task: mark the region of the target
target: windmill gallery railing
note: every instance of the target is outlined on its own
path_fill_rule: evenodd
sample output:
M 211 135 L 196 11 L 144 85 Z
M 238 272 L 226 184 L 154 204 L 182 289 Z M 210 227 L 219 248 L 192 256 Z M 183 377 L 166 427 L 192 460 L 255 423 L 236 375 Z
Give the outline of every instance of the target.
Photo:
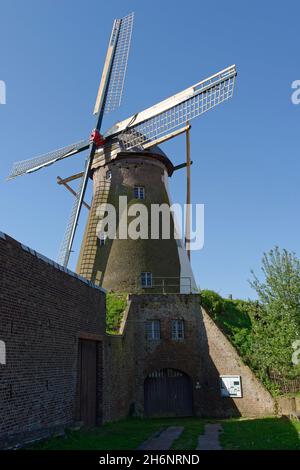
M 152 277 L 150 285 L 143 285 L 139 276 L 136 283 L 136 291 L 142 291 L 146 294 L 168 294 L 173 293 L 177 294 L 181 293 L 190 294 L 192 293 L 192 282 L 190 277 Z

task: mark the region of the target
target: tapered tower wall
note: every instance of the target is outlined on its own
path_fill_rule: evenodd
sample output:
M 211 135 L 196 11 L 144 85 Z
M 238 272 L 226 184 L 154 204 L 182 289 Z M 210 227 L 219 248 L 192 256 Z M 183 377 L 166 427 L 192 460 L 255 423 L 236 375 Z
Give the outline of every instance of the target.
M 93 199 L 77 266 L 77 272 L 93 282 L 110 290 L 133 292 L 144 292 L 141 286 L 140 277 L 142 272 L 152 272 L 154 286 L 146 290 L 160 293 L 164 291 L 170 293 L 180 291 L 180 262 L 178 252 L 178 241 L 174 237 L 174 220 L 170 216 L 170 239 L 162 239 L 162 234 L 160 229 L 158 239 L 151 239 L 151 204 L 170 204 L 167 190 L 164 182 L 167 174 L 173 171 L 172 163 L 160 154 L 120 154 L 114 161 L 102 165 L 95 169 L 93 175 Z M 149 239 L 119 239 L 119 196 L 127 196 L 128 208 L 133 204 L 138 203 L 148 208 L 148 217 Z M 99 235 L 99 222 L 104 215 L 98 207 L 105 202 L 111 204 L 116 208 L 117 224 L 117 239 L 106 239 L 104 245 L 101 246 Z M 134 190 L 136 186 L 144 187 L 145 195 L 143 200 L 135 198 Z M 136 216 L 128 217 L 128 225 Z M 111 171 L 111 178 L 107 179 L 108 171 Z

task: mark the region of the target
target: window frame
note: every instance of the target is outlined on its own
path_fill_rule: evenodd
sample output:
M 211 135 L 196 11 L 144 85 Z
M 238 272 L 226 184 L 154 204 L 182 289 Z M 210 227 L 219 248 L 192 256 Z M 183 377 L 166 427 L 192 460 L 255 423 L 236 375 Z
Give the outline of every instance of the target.
M 99 246 L 102 247 L 105 245 L 107 237 L 107 234 L 105 232 L 101 232 L 99 235 L 98 240 L 99 238 Z
M 185 338 L 185 323 L 183 319 L 178 318 L 176 319 L 172 319 L 171 322 L 171 336 L 172 340 L 177 341 L 183 341 Z M 179 326 L 180 324 L 180 328 Z
M 144 186 L 136 185 L 134 187 L 134 198 L 137 199 L 141 200 L 145 200 L 145 188 Z
M 150 320 L 146 320 L 146 339 L 149 341 L 160 341 L 161 339 L 161 323 L 159 319 L 148 319 Z
M 153 286 L 153 279 L 152 272 L 141 272 L 140 279 L 141 283 L 141 287 L 144 288 L 152 288 Z M 145 279 L 145 283 L 143 283 L 143 278 Z

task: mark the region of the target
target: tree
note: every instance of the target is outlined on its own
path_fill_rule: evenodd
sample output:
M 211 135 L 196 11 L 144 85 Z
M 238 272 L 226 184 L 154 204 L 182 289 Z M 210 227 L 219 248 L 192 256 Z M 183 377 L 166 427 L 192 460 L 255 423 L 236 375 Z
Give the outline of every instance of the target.
M 253 329 L 252 358 L 257 369 L 266 377 L 273 373 L 286 378 L 298 376 L 300 369 L 292 363 L 293 347 L 294 340 L 300 340 L 300 261 L 294 254 L 276 247 L 263 255 L 262 264 L 262 270 L 264 278 L 262 282 L 252 271 L 253 278 L 249 283 L 257 292 L 259 303 L 259 313 L 253 319 Z

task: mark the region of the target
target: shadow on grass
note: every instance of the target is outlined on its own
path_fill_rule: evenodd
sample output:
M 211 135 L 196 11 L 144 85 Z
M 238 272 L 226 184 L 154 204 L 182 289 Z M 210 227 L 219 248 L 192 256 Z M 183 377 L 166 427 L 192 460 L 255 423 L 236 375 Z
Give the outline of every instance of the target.
M 159 431 L 163 430 L 169 426 L 179 425 L 185 428 L 182 434 L 173 444 L 173 449 L 196 449 L 198 435 L 203 432 L 204 426 L 203 421 L 196 418 L 164 418 L 146 419 L 133 418 L 112 423 L 106 424 L 101 427 L 86 431 L 82 430 L 78 431 L 68 432 L 65 438 L 52 438 L 47 441 L 30 446 L 30 449 L 43 450 L 132 450 L 137 448 L 140 444 Z
M 295 420 L 290 420 L 286 418 L 269 418 L 242 420 L 228 420 L 222 422 L 224 432 L 220 436 L 220 441 L 223 449 L 244 450 L 300 450 L 300 442 L 299 438 L 300 426 L 300 422 Z
M 221 422 L 224 432 L 220 434 L 220 442 L 223 449 L 242 450 L 300 450 L 300 442 L 299 438 L 300 428 L 300 422 L 283 418 L 239 419 L 221 420 L 207 420 L 195 418 L 167 418 L 145 419 L 133 418 L 113 423 L 106 424 L 101 427 L 88 431 L 67 432 L 66 438 L 53 438 L 30 447 L 30 449 L 49 450 L 132 450 L 137 449 L 140 444 L 156 433 L 164 430 L 169 426 L 183 426 L 184 430 L 180 437 L 173 442 L 171 450 L 192 450 L 196 449 L 199 436 L 203 434 L 205 424 L 209 422 Z

